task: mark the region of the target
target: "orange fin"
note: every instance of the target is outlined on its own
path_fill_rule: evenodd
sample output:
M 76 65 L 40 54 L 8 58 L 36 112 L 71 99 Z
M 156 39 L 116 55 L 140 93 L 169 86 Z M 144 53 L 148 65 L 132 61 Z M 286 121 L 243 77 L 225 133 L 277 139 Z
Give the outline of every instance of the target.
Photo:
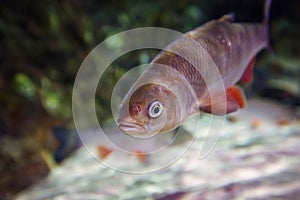
M 253 78 L 253 68 L 255 63 L 256 57 L 253 57 L 249 63 L 240 80 L 242 82 L 247 83 L 251 83 Z
M 98 154 L 101 160 L 102 160 L 104 159 L 112 153 L 112 150 L 104 146 L 100 145 L 101 146 L 97 146 L 97 148 Z
M 217 102 L 213 105 L 210 104 L 210 105 L 203 107 L 202 107 L 199 109 L 205 112 L 217 115 L 222 115 L 234 112 L 241 108 L 244 108 L 246 103 L 245 98 L 243 92 L 239 87 L 235 86 L 230 86 L 232 87 L 227 88 L 226 93 L 226 103 L 224 102 Z
M 133 152 L 137 158 L 139 162 L 144 163 L 145 163 L 146 158 L 146 154 L 144 152 L 136 150 L 136 151 Z
M 244 108 L 246 104 L 246 102 L 245 97 L 243 92 L 239 87 L 235 86 L 230 86 L 232 87 L 227 88 L 226 92 L 227 100 L 227 105 L 233 101 L 238 104 L 239 108 Z

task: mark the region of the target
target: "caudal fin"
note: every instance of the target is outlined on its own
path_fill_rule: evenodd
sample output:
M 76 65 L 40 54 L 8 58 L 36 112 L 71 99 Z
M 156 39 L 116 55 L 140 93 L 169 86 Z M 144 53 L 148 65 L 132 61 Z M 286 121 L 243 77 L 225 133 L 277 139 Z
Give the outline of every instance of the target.
M 264 15 L 263 24 L 265 24 L 267 37 L 268 42 L 267 47 L 266 47 L 269 52 L 274 55 L 274 52 L 270 45 L 269 36 L 269 21 L 270 11 L 272 0 L 265 0 L 264 11 Z
M 268 24 L 269 23 L 270 9 L 272 1 L 273 0 L 265 0 L 264 10 L 264 14 L 263 12 L 264 16 L 263 23 L 266 24 Z

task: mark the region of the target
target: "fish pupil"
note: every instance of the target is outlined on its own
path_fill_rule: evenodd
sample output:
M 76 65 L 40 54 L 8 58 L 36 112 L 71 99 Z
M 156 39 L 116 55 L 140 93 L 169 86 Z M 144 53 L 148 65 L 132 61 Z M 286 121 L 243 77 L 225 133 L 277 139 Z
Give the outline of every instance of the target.
M 160 112 L 160 108 L 157 106 L 156 106 L 153 111 L 155 115 L 156 114 Z

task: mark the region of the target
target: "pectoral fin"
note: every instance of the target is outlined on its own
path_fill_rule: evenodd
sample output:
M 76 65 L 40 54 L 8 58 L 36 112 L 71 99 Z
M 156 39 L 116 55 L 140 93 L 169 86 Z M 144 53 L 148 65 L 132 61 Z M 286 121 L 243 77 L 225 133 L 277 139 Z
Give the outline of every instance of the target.
M 240 108 L 244 108 L 246 104 L 245 96 L 242 90 L 237 86 L 231 86 L 233 87 L 229 87 L 226 91 L 227 107 L 231 104 L 235 105 L 232 107 L 236 107 L 236 110 L 231 111 L 233 112 Z
M 240 88 L 236 86 L 232 86 L 232 87 L 227 88 L 226 93 L 226 102 L 222 101 L 217 101 L 219 100 L 214 101 L 214 104 L 210 104 L 201 108 L 199 109 L 205 112 L 217 115 L 222 115 L 231 113 L 236 111 L 241 108 L 244 108 L 246 103 L 245 98 L 243 92 Z

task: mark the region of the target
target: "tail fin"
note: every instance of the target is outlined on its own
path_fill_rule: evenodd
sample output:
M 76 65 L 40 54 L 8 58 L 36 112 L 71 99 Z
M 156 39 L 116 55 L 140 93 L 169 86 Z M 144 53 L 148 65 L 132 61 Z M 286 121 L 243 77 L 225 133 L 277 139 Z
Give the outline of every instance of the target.
M 264 14 L 263 12 L 264 16 L 263 23 L 266 24 L 268 24 L 269 21 L 270 9 L 272 1 L 273 0 L 265 0 L 264 10 Z
M 272 1 L 273 0 L 265 0 L 264 9 L 264 14 L 263 12 L 264 16 L 263 23 L 266 27 L 267 38 L 269 38 L 269 23 L 270 9 Z M 273 56 L 274 54 L 274 52 L 270 45 L 270 41 L 268 41 L 267 49 Z

